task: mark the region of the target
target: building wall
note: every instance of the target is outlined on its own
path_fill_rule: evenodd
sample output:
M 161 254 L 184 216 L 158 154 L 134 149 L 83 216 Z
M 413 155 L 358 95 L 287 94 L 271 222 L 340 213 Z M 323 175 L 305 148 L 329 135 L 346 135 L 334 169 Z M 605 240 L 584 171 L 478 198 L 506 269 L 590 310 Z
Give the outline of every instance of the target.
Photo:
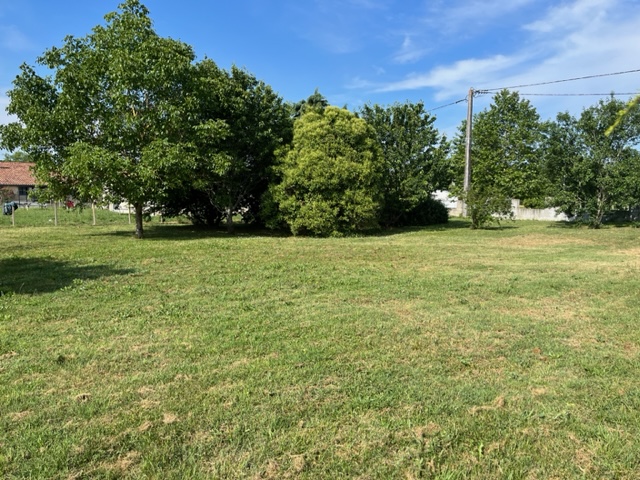
M 9 200 L 17 202 L 20 204 L 24 204 L 32 202 L 28 195 L 28 191 L 32 188 L 31 186 L 27 187 L 11 186 L 3 186 L 2 188 L 9 191 L 13 192 L 13 197 Z M 6 199 L 7 202 L 9 199 Z M 22 194 L 20 193 L 22 190 Z
M 514 218 L 522 220 L 560 221 L 568 221 L 570 220 L 564 213 L 556 213 L 555 208 L 537 209 L 526 208 L 520 206 L 520 200 L 516 199 L 512 199 L 512 211 L 514 214 Z
M 11 200 L 12 201 L 17 201 L 18 197 L 18 187 L 10 186 L 0 186 L 4 191 L 12 192 L 12 194 L 13 194 L 11 199 L 5 199 L 5 201 Z
M 520 200 L 516 199 L 512 199 L 512 212 L 515 219 L 520 220 L 558 221 L 568 221 L 571 219 L 562 213 L 557 213 L 554 208 L 538 209 L 525 208 L 520 205 Z M 434 195 L 435 198 L 443 202 L 448 209 L 451 216 L 462 216 L 463 208 L 463 202 L 455 197 L 449 196 L 448 192 L 437 192 L 437 195 Z

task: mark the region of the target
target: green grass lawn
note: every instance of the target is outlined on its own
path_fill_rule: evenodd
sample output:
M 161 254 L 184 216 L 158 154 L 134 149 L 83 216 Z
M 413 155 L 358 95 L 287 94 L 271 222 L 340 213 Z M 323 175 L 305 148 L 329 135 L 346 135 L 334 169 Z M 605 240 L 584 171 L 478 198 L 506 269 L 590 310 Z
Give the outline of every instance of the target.
M 231 236 L 180 225 L 147 225 L 147 239 L 136 242 L 125 216 L 93 226 L 82 219 L 63 226 L 11 227 L 5 216 L 0 226 L 0 478 L 123 478 L 492 479 L 640 478 L 640 229 L 610 227 L 594 231 L 541 222 L 517 222 L 500 229 L 471 231 L 463 221 L 453 219 L 449 226 L 340 239 L 293 238 L 244 232 Z

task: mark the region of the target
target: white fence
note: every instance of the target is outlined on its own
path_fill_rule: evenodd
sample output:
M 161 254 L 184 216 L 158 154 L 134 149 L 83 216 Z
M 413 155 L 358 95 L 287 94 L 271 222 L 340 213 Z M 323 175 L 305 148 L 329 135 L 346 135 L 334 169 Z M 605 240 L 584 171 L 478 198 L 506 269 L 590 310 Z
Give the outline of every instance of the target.
M 571 220 L 565 214 L 556 212 L 554 208 L 537 209 L 525 208 L 520 205 L 520 200 L 516 199 L 512 199 L 512 212 L 515 219 L 524 220 L 557 221 L 566 221 Z M 456 197 L 452 196 L 446 191 L 438 191 L 433 194 L 434 198 L 442 202 L 447 208 L 451 216 L 461 216 L 463 209 L 462 202 Z

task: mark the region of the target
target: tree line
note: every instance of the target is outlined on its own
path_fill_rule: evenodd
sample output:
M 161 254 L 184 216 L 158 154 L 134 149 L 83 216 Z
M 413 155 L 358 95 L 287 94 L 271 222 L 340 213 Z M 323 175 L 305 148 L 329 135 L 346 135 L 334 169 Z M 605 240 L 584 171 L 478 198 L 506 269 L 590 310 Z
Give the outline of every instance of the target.
M 640 204 L 640 153 L 637 148 L 640 141 L 640 110 L 632 108 L 612 95 L 583 110 L 577 118 L 566 112 L 559 113 L 554 120 L 541 121 L 535 107 L 516 92 L 504 90 L 495 95 L 490 106 L 474 116 L 471 156 L 473 160 L 471 189 L 462 195 L 466 200 L 473 227 L 478 227 L 498 216 L 508 216 L 511 209 L 510 198 L 520 199 L 523 205 L 534 208 L 555 207 L 558 211 L 598 229 L 607 215 L 617 210 L 637 215 Z M 454 140 L 453 159 L 459 171 L 463 170 L 466 120 Z
M 137 0 L 126 0 L 86 37 L 65 37 L 62 46 L 48 49 L 36 62 L 51 75 L 41 76 L 36 68 L 24 63 L 10 91 L 7 111 L 19 121 L 0 127 L 0 147 L 24 152 L 36 165 L 36 174 L 50 199 L 72 196 L 83 202 L 105 198 L 128 201 L 135 211 L 137 237 L 143 237 L 143 215 L 154 210 L 167 215 L 187 215 L 194 223 L 213 226 L 225 223 L 231 231 L 236 215 L 248 223 L 289 230 L 292 234 L 339 235 L 381 227 L 424 225 L 447 221 L 447 210 L 430 196 L 436 190 L 449 188 L 464 196 L 475 228 L 507 210 L 507 199 L 519 198 L 529 205 L 553 204 L 569 214 L 589 218 L 596 227 L 610 209 L 631 207 L 640 203 L 637 114 L 616 116 L 623 106 L 612 98 L 584 111 L 579 120 L 563 113 L 553 122 L 541 122 L 533 106 L 513 92 L 498 92 L 489 108 L 474 117 L 472 189 L 461 193 L 464 137 L 461 133 L 451 142 L 434 127 L 435 119 L 421 103 L 398 103 L 388 106 L 366 105 L 354 112 L 330 105 L 318 91 L 296 104 L 286 102 L 270 87 L 242 68 L 220 69 L 211 58 L 198 61 L 191 46 L 156 34 L 147 9 Z M 603 131 L 617 121 L 616 127 L 608 137 Z

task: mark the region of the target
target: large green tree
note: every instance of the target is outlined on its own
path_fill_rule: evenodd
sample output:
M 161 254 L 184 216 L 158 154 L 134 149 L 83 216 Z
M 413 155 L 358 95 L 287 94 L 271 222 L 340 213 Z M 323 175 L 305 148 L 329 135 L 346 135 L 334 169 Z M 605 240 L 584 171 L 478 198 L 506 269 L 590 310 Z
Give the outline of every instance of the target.
M 403 104 L 398 103 L 385 107 L 378 105 L 366 105 L 359 110 L 358 114 L 374 128 L 384 161 L 383 190 L 383 205 L 380 218 L 384 226 L 412 225 L 420 224 L 421 218 L 414 213 L 429 201 L 431 195 L 435 190 L 448 187 L 452 179 L 452 172 L 448 158 L 449 143 L 444 136 L 440 134 L 434 125 L 435 117 L 426 112 L 422 102 L 414 103 L 407 102 Z
M 84 38 L 67 37 L 61 47 L 50 48 L 38 60 L 38 64 L 51 70 L 52 76 L 40 76 L 34 67 L 23 65 L 11 91 L 8 111 L 18 117 L 19 121 L 2 129 L 2 145 L 11 149 L 20 147 L 34 159 L 38 176 L 56 195 L 73 194 L 81 197 L 94 196 L 98 190 L 126 200 L 134 206 L 136 218 L 136 237 L 143 237 L 143 209 L 145 205 L 158 199 L 166 189 L 176 186 L 189 177 L 190 146 L 185 143 L 190 127 L 185 121 L 193 104 L 190 85 L 194 53 L 187 44 L 156 35 L 147 9 L 137 0 L 127 0 L 118 10 L 105 16 L 106 24 L 97 26 Z
M 467 208 L 471 216 L 473 227 L 477 227 L 492 218 L 492 214 L 508 214 L 510 210 L 510 198 L 520 199 L 524 205 L 538 206 L 543 203 L 546 186 L 544 181 L 541 158 L 542 126 L 537 111 L 528 100 L 521 99 L 518 93 L 502 90 L 495 95 L 489 108 L 474 115 L 471 156 L 472 166 L 471 187 L 466 199 Z M 456 140 L 455 157 L 461 173 L 464 162 L 464 143 L 465 121 Z M 463 184 L 460 177 L 458 185 Z
M 223 74 L 218 88 L 205 101 L 213 110 L 218 109 L 218 115 L 210 119 L 205 112 L 204 120 L 208 122 L 219 120 L 225 121 L 226 129 L 218 139 L 208 133 L 205 138 L 212 141 L 199 142 L 199 158 L 206 164 L 215 165 L 213 169 L 203 173 L 206 180 L 202 185 L 212 205 L 224 214 L 228 229 L 232 230 L 232 219 L 234 214 L 241 213 L 246 217 L 255 217 L 259 207 L 259 201 L 266 190 L 270 179 L 270 170 L 275 160 L 276 149 L 290 142 L 292 134 L 292 122 L 281 98 L 267 85 L 244 70 L 234 67 L 230 71 Z
M 207 59 L 195 65 L 194 84 L 196 107 L 193 114 L 194 126 L 191 143 L 196 160 L 193 173 L 193 180 L 180 189 L 169 191 L 162 208 L 165 213 L 172 214 L 187 213 L 195 223 L 215 225 L 225 218 L 228 230 L 232 232 L 234 215 L 241 214 L 246 222 L 258 221 L 259 202 L 269 183 L 271 168 L 275 160 L 275 149 L 291 141 L 293 122 L 284 102 L 270 87 L 246 71 L 234 66 L 228 72 L 217 67 L 213 61 Z
M 377 226 L 380 203 L 382 198 L 381 181 L 383 166 L 379 148 L 373 128 L 364 120 L 345 109 L 331 106 L 322 109 L 307 109 L 295 123 L 292 147 L 282 149 L 278 169 L 279 181 L 271 186 L 269 193 L 272 210 L 271 226 L 282 221 L 294 234 L 309 234 L 322 236 L 335 235 L 359 231 Z
M 612 97 L 584 110 L 578 120 L 567 113 L 562 113 L 550 124 L 545 151 L 546 171 L 553 188 L 551 193 L 554 205 L 568 215 L 586 219 L 591 227 L 598 228 L 602 223 L 604 216 L 613 209 L 627 209 L 640 205 L 640 155 L 636 147 L 640 142 L 640 112 L 632 108 L 623 116 L 619 116 L 619 112 L 624 109 L 624 103 Z M 609 130 L 615 122 L 616 127 Z

